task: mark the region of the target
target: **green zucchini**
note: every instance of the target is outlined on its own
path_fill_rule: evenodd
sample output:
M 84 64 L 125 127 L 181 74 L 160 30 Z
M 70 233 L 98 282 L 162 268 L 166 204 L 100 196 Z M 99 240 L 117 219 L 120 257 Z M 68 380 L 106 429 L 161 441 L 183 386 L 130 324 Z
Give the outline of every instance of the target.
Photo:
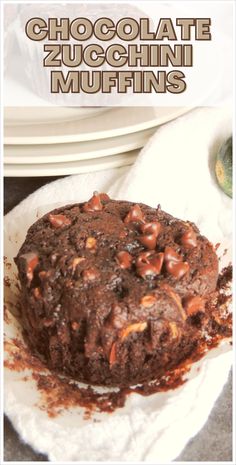
M 222 144 L 216 158 L 215 171 L 217 180 L 219 184 L 225 193 L 232 198 L 232 136 L 228 140 Z

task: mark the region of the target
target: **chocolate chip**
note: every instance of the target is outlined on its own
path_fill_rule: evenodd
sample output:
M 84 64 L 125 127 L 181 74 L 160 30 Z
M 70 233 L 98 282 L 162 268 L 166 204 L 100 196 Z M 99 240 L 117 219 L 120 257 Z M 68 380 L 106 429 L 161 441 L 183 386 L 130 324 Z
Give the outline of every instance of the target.
M 121 251 L 117 254 L 116 258 L 118 262 L 118 263 L 122 269 L 127 269 L 131 267 L 133 258 L 127 251 Z
M 102 202 L 106 202 L 110 200 L 110 198 L 108 194 L 104 193 L 100 193 L 100 195 L 99 193 L 100 199 Z
M 144 222 L 144 216 L 142 211 L 139 205 L 137 204 L 136 204 L 130 208 L 130 210 L 124 219 L 124 223 L 126 224 L 132 222 Z
M 159 234 L 161 228 L 161 224 L 159 222 L 155 221 L 153 222 L 145 223 L 140 225 L 140 229 L 143 235 L 139 237 L 138 238 L 139 242 L 147 248 L 151 250 L 156 248 L 157 238 Z
M 143 224 L 140 225 L 140 229 L 143 234 L 154 234 L 156 238 L 159 234 L 161 229 L 161 224 L 157 221 L 153 221 L 155 222 L 151 222 Z
M 151 257 L 150 262 L 155 267 L 158 275 L 161 271 L 164 260 L 164 253 L 161 252 L 156 254 Z
M 193 248 L 197 246 L 197 236 L 193 229 L 189 229 L 189 230 L 185 232 L 182 236 L 180 241 L 183 246 L 187 248 Z
M 166 269 L 166 270 L 176 278 L 179 279 L 183 277 L 189 270 L 189 265 L 187 262 L 183 262 L 182 259 L 181 255 L 178 254 L 174 249 L 170 247 L 166 247 L 165 250 L 164 254 L 164 258 Z
M 49 220 L 49 221 L 54 228 L 60 228 L 64 226 L 67 226 L 71 224 L 71 220 L 64 215 L 59 214 L 57 215 L 53 214 L 49 214 L 48 218 Z
M 156 239 L 156 235 L 153 233 L 151 234 L 140 236 L 138 238 L 139 241 L 142 245 L 151 250 L 155 249 L 157 240 Z
M 175 263 L 183 261 L 182 260 L 182 258 L 173 248 L 169 247 L 165 247 L 164 258 L 165 262 L 170 262 L 168 261 L 177 262 Z
M 137 274 L 142 277 L 145 278 L 146 276 L 150 276 L 152 275 L 154 276 L 160 274 L 162 267 L 164 259 L 164 254 L 162 253 L 157 253 L 153 252 L 149 251 L 151 252 L 143 252 L 138 256 L 136 260 Z
M 154 255 L 154 252 L 152 251 L 147 251 L 145 252 L 141 252 L 138 256 L 136 260 L 136 265 L 137 267 L 141 266 L 145 264 L 149 264 L 150 262 L 150 257 Z
M 137 274 L 143 278 L 147 277 L 148 276 L 154 276 L 158 274 L 155 266 L 154 266 L 150 264 L 145 264 L 147 265 L 143 265 L 137 268 Z
M 83 211 L 86 212 L 93 212 L 102 211 L 103 207 L 102 200 L 109 200 L 109 196 L 108 198 L 107 194 L 100 194 L 96 191 L 95 191 L 89 201 L 84 204 L 82 208 Z
M 183 262 L 167 261 L 166 264 L 166 268 L 169 273 L 173 276 L 178 279 L 182 278 L 189 270 L 189 265 L 187 262 Z

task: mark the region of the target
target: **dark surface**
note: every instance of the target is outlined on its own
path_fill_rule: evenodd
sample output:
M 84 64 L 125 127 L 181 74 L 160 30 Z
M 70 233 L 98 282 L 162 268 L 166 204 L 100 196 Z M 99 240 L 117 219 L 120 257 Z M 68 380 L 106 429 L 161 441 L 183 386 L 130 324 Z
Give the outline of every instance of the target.
M 221 461 L 228 462 L 232 461 L 232 377 L 230 377 L 209 418 L 206 424 L 199 434 L 190 441 L 176 461 Z M 55 177 L 47 177 L 45 178 L 6 178 L 4 185 L 5 200 L 4 205 L 5 214 L 9 211 L 24 198 L 41 186 L 58 178 Z M 5 430 L 4 439 L 4 455 L 5 461 L 40 461 L 47 460 L 43 455 L 35 453 L 31 448 L 22 442 L 9 421 L 5 419 L 4 426 Z
M 4 215 L 8 212 L 22 200 L 39 188 L 44 185 L 55 180 L 61 177 L 38 177 L 26 178 L 22 177 L 18 178 L 12 177 L 14 178 L 4 178 Z

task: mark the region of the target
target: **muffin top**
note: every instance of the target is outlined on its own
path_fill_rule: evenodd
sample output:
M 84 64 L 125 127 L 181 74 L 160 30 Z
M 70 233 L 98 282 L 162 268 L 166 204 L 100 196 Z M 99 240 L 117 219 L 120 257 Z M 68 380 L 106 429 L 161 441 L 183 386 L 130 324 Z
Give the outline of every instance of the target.
M 201 236 L 196 226 L 189 222 L 178 220 L 161 210 L 160 205 L 155 209 L 142 204 L 112 200 L 106 194 L 95 193 L 88 202 L 66 206 L 47 214 L 31 226 L 16 259 L 21 282 L 31 306 L 37 305 L 37 313 L 42 324 L 54 326 L 69 321 L 72 328 L 78 326 L 85 320 L 87 325 L 85 351 L 87 357 L 98 349 L 97 335 L 99 331 L 102 348 L 109 354 L 114 337 L 125 338 L 131 333 L 145 331 L 150 321 L 172 322 L 176 325 L 183 326 L 188 315 L 202 308 L 204 304 L 204 295 L 215 289 L 218 273 L 218 260 L 211 244 L 205 237 Z

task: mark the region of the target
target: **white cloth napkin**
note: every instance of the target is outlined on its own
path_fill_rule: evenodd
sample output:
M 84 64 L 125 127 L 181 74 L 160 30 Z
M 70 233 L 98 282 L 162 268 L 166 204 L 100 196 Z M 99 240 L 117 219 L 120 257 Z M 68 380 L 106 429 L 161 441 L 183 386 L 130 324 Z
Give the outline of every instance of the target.
M 94 190 L 105 191 L 112 197 L 146 203 L 155 207 L 159 202 L 162 208 L 175 216 L 196 222 L 202 232 L 213 242 L 221 242 L 222 251 L 226 247 L 230 250 L 232 221 L 231 200 L 219 189 L 214 176 L 214 156 L 220 145 L 231 133 L 231 109 L 204 108 L 195 110 L 159 128 L 144 148 L 133 166 L 83 175 L 71 176 L 54 182 L 43 187 L 23 201 L 5 217 L 6 237 L 11 233 L 12 244 L 7 238 L 5 245 L 13 255 L 17 251 L 29 225 L 40 215 L 58 205 L 88 199 Z M 204 425 L 217 398 L 227 380 L 232 360 L 232 355 L 228 345 L 224 345 L 212 351 L 194 366 L 189 380 L 186 384 L 174 391 L 154 395 L 148 398 L 132 395 L 123 409 L 117 411 L 111 415 L 101 414 L 97 416 L 98 422 L 83 419 L 78 409 L 70 410 L 53 419 L 47 417 L 46 413 L 39 410 L 29 396 L 24 395 L 25 385 L 11 373 L 6 374 L 5 405 L 6 412 L 23 439 L 38 451 L 48 454 L 50 460 L 59 462 L 72 461 L 143 461 L 157 463 L 168 463 L 176 458 L 187 443 Z M 32 383 L 31 390 L 36 390 Z

